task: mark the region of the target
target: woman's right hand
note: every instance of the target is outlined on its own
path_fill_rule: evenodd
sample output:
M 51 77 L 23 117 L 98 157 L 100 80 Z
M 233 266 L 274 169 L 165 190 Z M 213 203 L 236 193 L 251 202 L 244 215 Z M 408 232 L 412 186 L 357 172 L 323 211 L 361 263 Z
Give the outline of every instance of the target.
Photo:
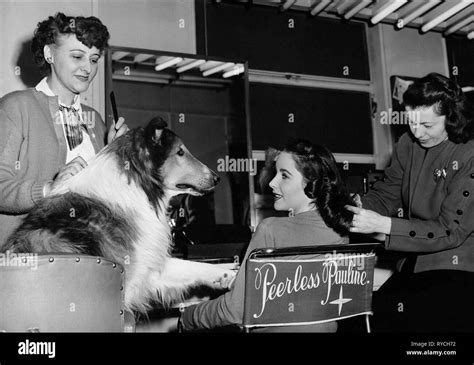
M 56 177 L 53 181 L 46 184 L 44 190 L 44 197 L 48 196 L 50 192 L 70 178 L 75 175 L 82 170 L 87 166 L 87 162 L 80 156 L 78 156 L 60 169 Z
M 351 195 L 351 196 L 354 202 L 358 208 L 362 208 L 362 202 L 359 194 L 354 193 L 352 194 Z
M 270 147 L 266 150 L 265 151 L 265 167 L 269 167 L 274 166 L 275 162 L 275 158 L 279 155 L 280 151 L 272 147 Z

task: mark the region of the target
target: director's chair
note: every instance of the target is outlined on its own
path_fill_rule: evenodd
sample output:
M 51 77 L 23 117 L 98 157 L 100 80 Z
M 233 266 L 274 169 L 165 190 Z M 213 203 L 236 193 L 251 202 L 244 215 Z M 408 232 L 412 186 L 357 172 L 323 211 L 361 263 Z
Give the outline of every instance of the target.
M 243 325 L 245 333 L 256 328 L 310 325 L 341 320 L 356 316 L 365 315 L 367 332 L 370 332 L 369 315 L 373 314 L 371 309 L 376 251 L 382 244 L 345 244 L 343 245 L 307 246 L 277 249 L 257 249 L 252 251 L 247 260 L 246 267 L 244 312 Z
M 124 283 L 125 275 L 124 268 L 118 264 L 100 257 L 66 254 L 19 254 L 7 252 L 0 254 L 0 332 L 133 332 L 135 328 L 133 315 L 124 309 Z

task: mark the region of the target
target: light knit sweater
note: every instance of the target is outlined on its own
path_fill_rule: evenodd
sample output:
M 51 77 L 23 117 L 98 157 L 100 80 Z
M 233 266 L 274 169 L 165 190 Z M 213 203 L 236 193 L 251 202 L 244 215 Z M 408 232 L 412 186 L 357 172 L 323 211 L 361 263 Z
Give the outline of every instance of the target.
M 43 186 L 54 178 L 66 161 L 67 148 L 62 125 L 56 122 L 54 117 L 59 109 L 58 96 L 48 96 L 37 90 L 31 88 L 26 90 L 9 93 L 0 99 L 0 248 L 8 237 L 21 223 L 22 219 L 43 197 Z M 105 134 L 105 125 L 98 112 L 88 106 L 82 105 L 83 111 L 90 113 L 96 122 L 86 126 L 96 154 L 104 146 Z
M 248 247 L 243 261 L 235 280 L 232 290 L 215 299 L 187 308 L 182 315 L 182 325 L 185 330 L 209 329 L 211 328 L 242 324 L 244 307 L 245 279 L 245 273 L 246 261 L 250 253 L 257 248 L 278 248 L 302 246 L 342 244 L 349 243 L 348 237 L 342 237 L 326 225 L 317 211 L 307 211 L 291 217 L 274 217 L 263 220 L 259 225 Z M 337 328 L 335 321 L 315 325 L 284 328 L 276 328 L 276 331 L 335 332 Z

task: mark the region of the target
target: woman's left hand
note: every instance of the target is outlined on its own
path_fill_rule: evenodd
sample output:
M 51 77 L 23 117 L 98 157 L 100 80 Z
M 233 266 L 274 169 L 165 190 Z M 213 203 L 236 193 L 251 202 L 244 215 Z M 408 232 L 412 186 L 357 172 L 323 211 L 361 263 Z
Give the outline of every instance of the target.
M 354 214 L 350 230 L 350 232 L 367 234 L 374 233 L 379 233 L 390 234 L 391 226 L 391 218 L 383 216 L 373 211 L 352 206 L 346 205 L 345 208 L 350 211 L 354 213 Z
M 107 144 L 110 144 L 112 141 L 121 136 L 130 130 L 126 124 L 125 125 L 125 120 L 123 117 L 119 117 L 118 121 L 111 126 L 108 132 L 107 137 Z

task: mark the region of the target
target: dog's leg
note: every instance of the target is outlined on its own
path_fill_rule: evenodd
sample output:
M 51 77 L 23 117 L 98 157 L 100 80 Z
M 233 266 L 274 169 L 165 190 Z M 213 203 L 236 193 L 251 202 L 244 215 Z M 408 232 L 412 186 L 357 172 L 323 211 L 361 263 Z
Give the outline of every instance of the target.
M 224 267 L 217 265 L 191 261 L 173 258 L 167 260 L 164 269 L 159 276 L 160 280 L 168 284 L 189 287 L 193 285 L 204 285 L 215 288 L 226 288 L 223 284 L 227 282 L 236 275 L 236 270 L 231 269 L 231 267 L 235 267 L 235 264 L 225 265 Z
M 236 274 L 236 270 L 230 269 L 231 267 L 235 267 L 235 264 L 227 265 L 222 266 L 185 260 L 170 258 L 167 261 L 163 271 L 161 273 L 155 272 L 150 275 L 150 286 L 157 289 L 164 304 L 182 300 L 183 296 L 190 288 L 203 285 L 216 289 L 224 289 L 230 286 Z

